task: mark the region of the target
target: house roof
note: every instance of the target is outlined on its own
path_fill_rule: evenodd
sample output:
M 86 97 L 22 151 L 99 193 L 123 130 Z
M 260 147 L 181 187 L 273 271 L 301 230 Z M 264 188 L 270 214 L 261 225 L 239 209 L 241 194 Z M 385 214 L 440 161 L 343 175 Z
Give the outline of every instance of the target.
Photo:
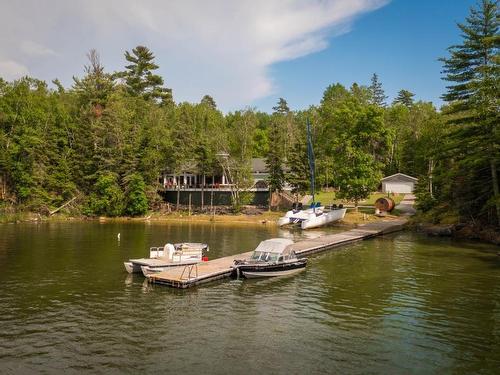
M 268 173 L 268 169 L 266 164 L 266 160 L 263 158 L 251 158 L 251 167 L 252 173 Z M 179 168 L 179 173 L 199 173 L 197 165 L 195 159 L 185 161 Z M 166 168 L 165 172 L 173 173 L 173 170 Z
M 411 181 L 417 181 L 418 179 L 414 177 L 401 173 L 397 173 L 383 178 L 382 179 L 381 181 L 385 181 L 397 179 L 405 179 Z
M 255 173 L 266 173 L 269 171 L 268 170 L 265 159 L 261 158 L 252 158 L 251 162 L 252 172 Z

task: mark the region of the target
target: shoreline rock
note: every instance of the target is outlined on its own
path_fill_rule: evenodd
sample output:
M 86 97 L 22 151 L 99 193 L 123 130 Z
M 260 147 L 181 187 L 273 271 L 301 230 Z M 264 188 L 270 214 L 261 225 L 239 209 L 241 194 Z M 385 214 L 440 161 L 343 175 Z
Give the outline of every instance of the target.
M 443 237 L 451 237 L 456 239 L 477 240 L 493 244 L 500 246 L 500 232 L 498 228 L 490 227 L 481 227 L 470 224 L 461 223 L 457 224 L 418 224 L 416 229 L 430 236 Z

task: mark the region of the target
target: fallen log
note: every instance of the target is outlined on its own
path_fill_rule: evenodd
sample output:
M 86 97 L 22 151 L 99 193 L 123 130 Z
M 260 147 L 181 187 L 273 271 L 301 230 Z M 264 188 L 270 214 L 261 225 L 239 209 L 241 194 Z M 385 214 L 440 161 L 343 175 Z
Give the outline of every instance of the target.
M 79 195 L 77 195 L 65 203 L 61 206 L 52 211 L 49 211 L 49 216 L 50 216 L 56 213 L 60 210 L 68 205 L 74 201 L 78 196 Z

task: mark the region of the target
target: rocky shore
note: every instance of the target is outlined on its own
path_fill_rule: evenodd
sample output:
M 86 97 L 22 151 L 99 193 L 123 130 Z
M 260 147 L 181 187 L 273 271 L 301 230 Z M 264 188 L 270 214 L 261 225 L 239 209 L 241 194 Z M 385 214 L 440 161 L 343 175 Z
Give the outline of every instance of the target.
M 415 225 L 416 229 L 430 236 L 451 237 L 459 239 L 478 240 L 494 244 L 500 246 L 500 231 L 494 227 L 486 227 L 470 224 L 461 223 L 457 224 L 430 224 L 420 223 Z

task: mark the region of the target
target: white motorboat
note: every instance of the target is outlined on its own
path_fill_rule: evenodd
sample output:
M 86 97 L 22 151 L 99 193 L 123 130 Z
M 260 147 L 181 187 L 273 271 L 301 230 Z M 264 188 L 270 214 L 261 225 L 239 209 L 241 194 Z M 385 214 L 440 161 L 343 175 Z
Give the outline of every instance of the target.
M 300 225 L 302 229 L 307 229 L 319 227 L 343 219 L 346 213 L 346 209 L 341 206 L 338 207 L 334 205 L 328 211 L 322 206 L 317 206 L 304 210 L 296 209 L 296 208 L 289 211 L 277 221 L 279 226 L 294 224 Z
M 172 244 L 168 243 L 162 247 L 150 247 L 150 258 L 131 259 L 127 262 L 123 262 L 127 272 L 132 273 L 138 273 L 142 272 L 146 275 L 155 271 L 159 272 L 167 268 L 177 266 L 182 266 L 199 263 L 203 260 L 204 253 L 209 251 L 208 245 L 201 243 L 182 243 Z M 145 266 L 145 270 L 141 269 Z
M 250 258 L 246 260 L 235 260 L 233 267 L 236 273 L 240 273 L 247 278 L 268 277 L 290 275 L 304 270 L 307 263 L 307 259 L 298 259 L 294 251 L 290 249 L 290 245 L 294 243 L 291 239 L 275 238 L 267 240 L 261 242 L 252 254 Z

